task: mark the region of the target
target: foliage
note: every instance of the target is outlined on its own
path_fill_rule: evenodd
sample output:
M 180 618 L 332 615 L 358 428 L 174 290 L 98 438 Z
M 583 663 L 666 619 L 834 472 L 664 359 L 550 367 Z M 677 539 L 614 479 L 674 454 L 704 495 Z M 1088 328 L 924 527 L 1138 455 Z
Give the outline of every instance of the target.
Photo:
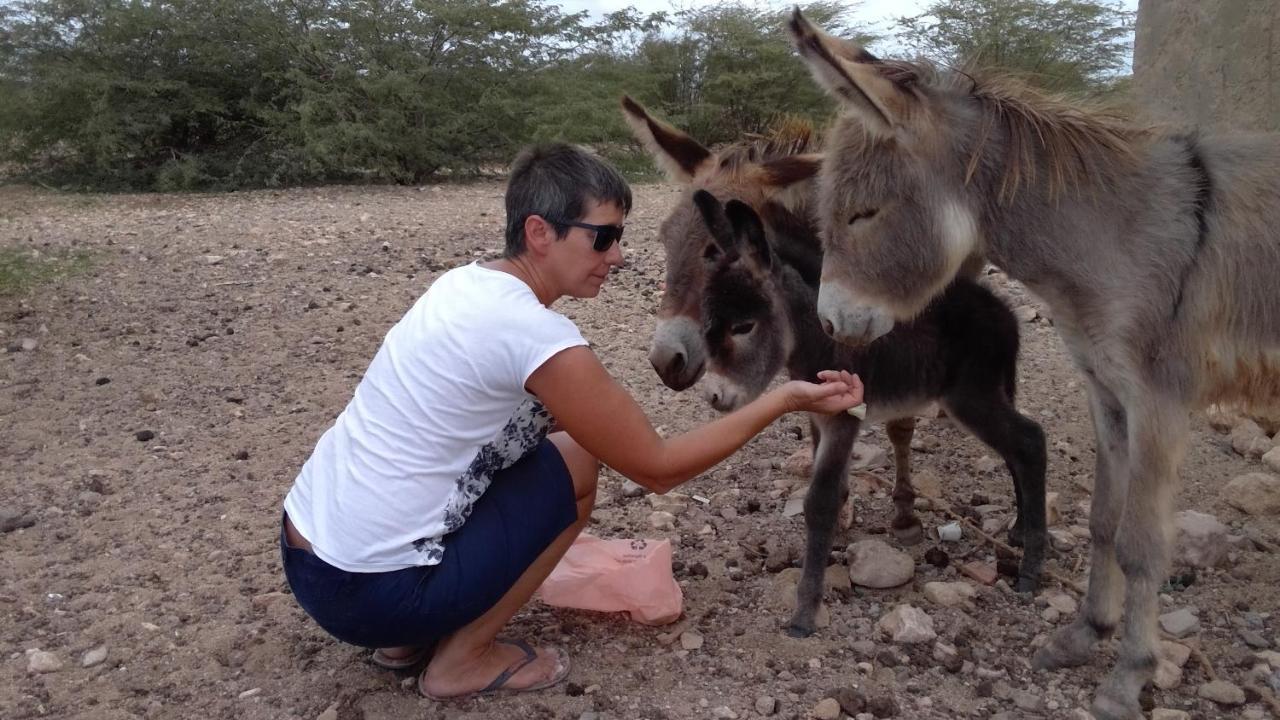
M 56 252 L 51 254 L 13 246 L 0 246 L 0 296 L 11 295 L 22 292 L 36 284 L 48 281 L 70 274 L 84 271 L 90 265 L 90 256 L 85 251 L 70 251 Z

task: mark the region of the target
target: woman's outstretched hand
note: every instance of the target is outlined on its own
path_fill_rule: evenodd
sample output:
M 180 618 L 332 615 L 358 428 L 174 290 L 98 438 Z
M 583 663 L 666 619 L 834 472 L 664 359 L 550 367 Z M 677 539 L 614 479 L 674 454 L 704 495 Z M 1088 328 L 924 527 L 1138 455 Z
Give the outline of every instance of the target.
M 788 402 L 788 407 L 793 411 L 803 411 L 824 414 L 832 414 L 850 409 L 863 403 L 863 385 L 858 376 L 844 371 L 828 370 L 818 373 L 819 383 L 812 383 L 804 381 L 790 381 L 783 386 Z

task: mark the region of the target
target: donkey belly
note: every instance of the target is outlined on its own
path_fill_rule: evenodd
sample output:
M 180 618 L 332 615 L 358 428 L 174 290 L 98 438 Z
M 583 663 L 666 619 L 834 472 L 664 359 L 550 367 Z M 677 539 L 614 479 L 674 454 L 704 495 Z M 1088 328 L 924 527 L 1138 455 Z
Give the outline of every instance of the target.
M 1219 343 L 1203 349 L 1201 363 L 1203 378 L 1200 405 L 1220 403 L 1270 415 L 1280 415 L 1280 345 L 1266 349 L 1253 349 L 1233 347 L 1227 343 Z

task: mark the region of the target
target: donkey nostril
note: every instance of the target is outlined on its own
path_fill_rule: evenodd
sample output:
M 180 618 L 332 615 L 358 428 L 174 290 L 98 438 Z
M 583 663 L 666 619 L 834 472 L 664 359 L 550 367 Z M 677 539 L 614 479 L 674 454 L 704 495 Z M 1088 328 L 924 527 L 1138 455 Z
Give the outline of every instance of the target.
M 678 372 L 683 369 L 686 363 L 686 359 L 683 353 L 678 353 L 672 358 L 671 367 L 673 371 Z
M 834 327 L 832 323 L 829 319 L 823 318 L 821 321 L 822 328 L 825 333 L 830 336 L 834 336 Z

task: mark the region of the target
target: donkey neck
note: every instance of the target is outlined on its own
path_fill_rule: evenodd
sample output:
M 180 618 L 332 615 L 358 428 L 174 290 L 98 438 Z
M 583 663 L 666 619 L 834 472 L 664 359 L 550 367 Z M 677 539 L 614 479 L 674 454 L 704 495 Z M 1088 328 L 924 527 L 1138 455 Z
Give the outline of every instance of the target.
M 794 266 L 783 264 L 773 278 L 774 288 L 785 309 L 785 318 L 790 330 L 790 346 L 787 353 L 786 366 L 790 378 L 812 380 L 819 371 L 831 367 L 838 346 L 822 328 L 817 311 L 817 288 L 809 283 Z

